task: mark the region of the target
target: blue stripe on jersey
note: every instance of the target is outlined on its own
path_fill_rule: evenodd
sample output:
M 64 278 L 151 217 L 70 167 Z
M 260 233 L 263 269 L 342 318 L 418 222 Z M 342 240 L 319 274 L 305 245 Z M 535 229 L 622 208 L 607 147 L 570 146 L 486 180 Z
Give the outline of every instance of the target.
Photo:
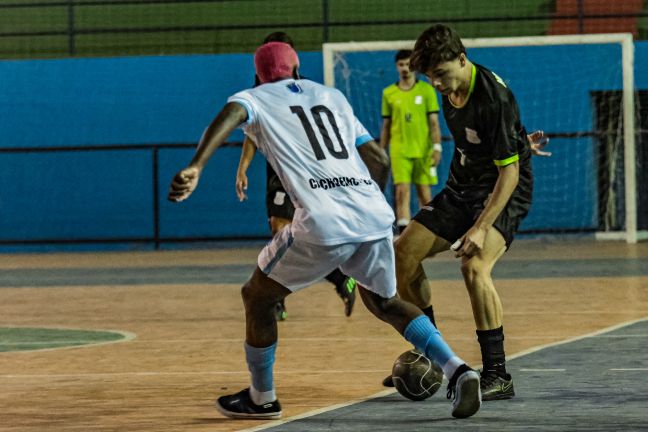
M 235 98 L 237 99 L 232 99 L 229 101 L 237 103 L 244 107 L 246 109 L 248 117 L 246 122 L 244 123 L 249 124 L 250 124 L 254 118 L 252 109 L 248 102 L 241 99 Z
M 359 137 L 356 138 L 355 146 L 358 147 L 372 140 L 374 138 L 367 134 L 368 135 L 363 135 Z
M 281 245 L 278 249 L 276 254 L 263 270 L 262 270 L 264 274 L 268 275 L 272 270 L 279 260 L 284 256 L 288 249 L 293 243 L 293 238 L 292 233 L 290 233 L 287 242 Z

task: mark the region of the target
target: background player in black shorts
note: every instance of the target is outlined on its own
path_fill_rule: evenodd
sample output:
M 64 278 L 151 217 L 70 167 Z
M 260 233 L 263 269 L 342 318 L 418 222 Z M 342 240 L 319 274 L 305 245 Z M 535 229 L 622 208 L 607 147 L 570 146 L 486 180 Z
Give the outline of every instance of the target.
M 487 69 L 469 61 L 459 36 L 446 25 L 433 25 L 418 38 L 411 60 L 411 68 L 427 75 L 432 85 L 441 93 L 444 116 L 456 145 L 446 187 L 426 206 L 422 208 L 396 242 L 397 277 L 399 294 L 405 299 L 424 307 L 430 304 L 430 289 L 422 265 L 422 260 L 452 247 L 462 260 L 461 269 L 471 301 L 483 363 L 481 386 L 484 400 L 506 399 L 514 396 L 513 382 L 505 367 L 503 316 L 501 301 L 491 278 L 492 268 L 510 245 L 521 221 L 529 211 L 532 195 L 531 148 L 521 121 L 516 100 L 502 79 Z M 434 321 L 431 307 L 424 312 Z M 535 153 L 546 155 L 537 148 Z
M 266 208 L 271 232 L 273 236 L 292 221 L 295 209 L 279 178 L 268 162 L 267 164 L 266 193 Z M 344 275 L 338 268 L 324 278 L 335 286 L 336 292 L 344 302 L 346 316 L 351 316 L 355 302 L 356 282 L 353 278 Z M 241 157 L 237 174 L 236 186 L 239 199 L 245 199 L 244 191 L 247 187 L 247 178 L 246 173 L 250 163 L 256 151 L 256 147 L 253 141 L 246 137 L 244 141 Z M 263 44 L 271 42 L 282 42 L 294 46 L 292 38 L 284 32 L 273 32 L 264 39 Z M 287 316 L 285 304 L 282 300 L 277 306 L 276 314 L 278 320 L 285 320 Z M 260 85 L 259 78 L 255 76 L 255 86 Z

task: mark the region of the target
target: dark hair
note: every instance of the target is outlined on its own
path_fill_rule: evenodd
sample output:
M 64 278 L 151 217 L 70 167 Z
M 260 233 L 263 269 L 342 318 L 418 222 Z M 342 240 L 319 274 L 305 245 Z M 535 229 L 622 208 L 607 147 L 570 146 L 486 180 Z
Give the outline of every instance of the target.
M 458 34 L 451 28 L 442 24 L 435 24 L 424 31 L 417 40 L 411 57 L 410 66 L 412 70 L 424 73 L 440 64 L 441 63 L 454 60 L 466 52 L 465 48 Z
M 401 60 L 408 59 L 410 58 L 412 54 L 412 50 L 406 49 L 402 49 L 397 52 L 395 56 L 395 62 L 397 62 Z
M 289 35 L 284 32 L 280 31 L 276 31 L 278 32 L 269 33 L 271 34 L 267 35 L 263 41 L 263 45 L 264 44 L 271 42 L 282 42 L 287 44 L 294 48 L 294 44 L 292 39 Z

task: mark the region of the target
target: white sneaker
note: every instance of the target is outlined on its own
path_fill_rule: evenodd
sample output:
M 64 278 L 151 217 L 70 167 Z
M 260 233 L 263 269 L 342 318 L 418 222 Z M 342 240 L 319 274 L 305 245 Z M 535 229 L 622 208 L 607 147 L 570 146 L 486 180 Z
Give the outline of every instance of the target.
M 465 366 L 461 366 L 455 373 L 448 385 L 448 391 L 447 395 L 448 399 L 453 398 L 452 405 L 452 416 L 458 418 L 466 418 L 472 416 L 480 409 L 481 403 L 480 378 L 477 372 Z

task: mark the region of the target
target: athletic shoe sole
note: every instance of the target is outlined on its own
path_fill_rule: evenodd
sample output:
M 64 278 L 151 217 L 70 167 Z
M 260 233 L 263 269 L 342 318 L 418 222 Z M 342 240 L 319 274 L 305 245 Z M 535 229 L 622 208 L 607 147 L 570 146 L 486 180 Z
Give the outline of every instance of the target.
M 481 403 L 480 381 L 479 376 L 475 371 L 467 371 L 458 378 L 456 399 L 453 405 L 452 416 L 458 418 L 466 418 L 472 416 L 480 409 Z

